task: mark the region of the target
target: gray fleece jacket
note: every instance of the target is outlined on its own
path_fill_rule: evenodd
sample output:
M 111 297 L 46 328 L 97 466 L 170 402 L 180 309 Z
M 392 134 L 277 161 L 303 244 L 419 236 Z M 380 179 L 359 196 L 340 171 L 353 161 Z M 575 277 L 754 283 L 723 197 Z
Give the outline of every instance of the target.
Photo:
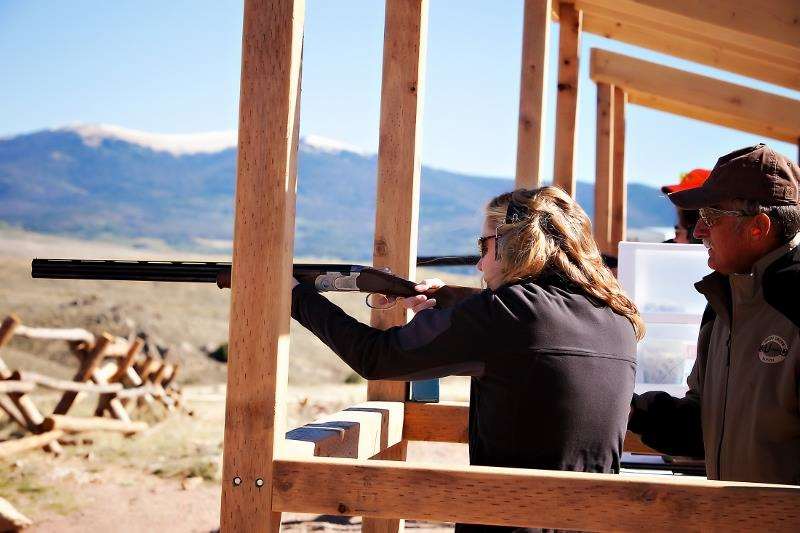
M 792 484 L 800 484 L 800 415 L 798 382 L 800 378 L 800 233 L 790 243 L 768 254 L 755 264 L 751 274 L 726 276 L 713 272 L 695 285 L 708 301 L 699 336 L 697 359 L 688 381 L 689 390 L 681 400 L 662 392 L 650 392 L 634 397 L 629 429 L 641 435 L 644 443 L 666 454 L 705 457 L 708 478 L 713 479 Z

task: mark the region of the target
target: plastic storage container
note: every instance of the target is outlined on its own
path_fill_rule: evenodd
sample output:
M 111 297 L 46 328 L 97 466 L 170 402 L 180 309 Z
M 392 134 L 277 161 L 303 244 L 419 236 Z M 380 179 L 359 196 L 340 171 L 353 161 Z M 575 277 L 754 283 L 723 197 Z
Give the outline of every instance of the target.
M 636 391 L 663 390 L 679 396 L 687 389 L 686 380 L 696 358 L 696 345 L 700 321 L 707 301 L 694 289 L 694 283 L 709 273 L 707 250 L 701 245 L 665 244 L 624 242 L 619 244 L 619 262 L 618 275 L 622 287 L 638 306 L 647 327 L 645 338 L 638 344 Z

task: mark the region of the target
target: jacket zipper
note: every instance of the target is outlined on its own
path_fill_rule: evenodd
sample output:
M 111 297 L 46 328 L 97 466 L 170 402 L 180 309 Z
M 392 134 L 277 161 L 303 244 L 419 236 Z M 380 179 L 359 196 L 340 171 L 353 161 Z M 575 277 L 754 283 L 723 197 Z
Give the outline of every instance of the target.
M 717 478 L 721 480 L 721 455 L 724 436 L 727 406 L 727 394 L 729 379 L 731 359 L 732 329 L 732 323 L 731 325 L 731 330 L 729 330 L 729 334 L 727 342 L 726 369 L 726 374 L 722 416 L 722 421 L 717 453 Z

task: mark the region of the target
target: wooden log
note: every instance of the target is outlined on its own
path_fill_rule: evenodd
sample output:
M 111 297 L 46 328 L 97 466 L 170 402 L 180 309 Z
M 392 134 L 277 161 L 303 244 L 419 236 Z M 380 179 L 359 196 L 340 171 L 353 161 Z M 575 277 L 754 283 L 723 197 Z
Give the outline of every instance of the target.
M 559 13 L 559 55 L 556 118 L 555 151 L 554 162 L 553 184 L 563 189 L 574 198 L 576 193 L 575 163 L 577 136 L 577 107 L 579 95 L 579 68 L 582 13 L 569 3 L 561 2 Z
M 139 432 L 148 428 L 148 423 L 139 421 L 133 422 L 100 417 L 76 417 L 64 415 L 52 415 L 46 417 L 42 425 L 44 431 L 62 430 L 65 432 L 72 433 L 90 431 L 110 431 L 131 434 Z
M 58 379 L 32 372 L 25 372 L 15 371 L 12 375 L 11 379 L 17 380 L 27 383 L 32 388 L 37 385 L 50 389 L 62 391 L 85 392 L 96 393 L 100 394 L 105 393 L 113 393 L 123 390 L 122 384 L 97 384 L 86 382 L 80 382 Z
M 32 382 L 18 381 L 12 377 L 12 379 L 6 380 L 0 380 L 0 394 L 17 393 L 28 393 L 35 389 L 36 384 Z
M 381 100 L 380 137 L 378 153 L 378 176 L 373 265 L 378 268 L 388 267 L 396 274 L 407 279 L 415 279 L 416 266 L 421 156 L 422 102 L 425 90 L 425 63 L 427 43 L 428 0 L 389 0 L 386 2 Z M 401 381 L 369 381 L 368 386 L 368 400 L 402 401 L 407 398 L 408 384 Z M 370 325 L 383 329 L 406 323 L 410 315 L 401 305 L 386 311 L 372 310 Z
M 522 59 L 520 89 L 520 108 L 519 115 L 515 188 L 536 188 L 540 186 L 542 171 L 547 92 L 547 79 L 549 52 L 550 22 L 552 11 L 552 0 L 526 0 L 524 6 L 522 45 Z
M 23 437 L 19 439 L 11 440 L 0 442 L 0 458 L 8 457 L 26 450 L 38 448 L 49 445 L 55 442 L 64 432 L 60 430 L 54 430 L 39 434 Z
M 139 375 L 143 381 L 147 381 L 149 377 L 157 368 L 161 363 L 155 356 L 148 355 L 145 359 L 141 365 L 138 370 Z
M 151 382 L 160 385 L 163 381 L 168 373 L 171 369 L 171 365 L 166 363 L 162 363 L 155 372 L 151 374 L 150 379 Z
M 24 428 L 27 428 L 27 423 L 22 415 L 17 408 L 12 400 L 8 396 L 4 395 L 0 395 L 0 408 L 15 422 L 20 426 Z
M 597 83 L 596 161 L 594 219 L 593 223 L 594 237 L 602 253 L 612 253 L 611 246 L 611 232 L 612 220 L 614 176 L 614 150 L 614 109 L 613 86 L 603 83 Z
M 109 383 L 114 383 L 122 381 L 128 373 L 128 369 L 132 367 L 136 359 L 144 345 L 144 340 L 137 338 L 131 342 L 123 359 L 119 363 L 115 374 L 108 379 Z
M 32 339 L 45 340 L 60 340 L 76 342 L 82 342 L 93 343 L 95 338 L 93 334 L 86 330 L 81 328 L 70 328 L 66 329 L 56 328 L 38 328 L 19 325 L 14 333 L 16 335 Z
M 157 395 L 163 393 L 163 388 L 152 384 L 142 385 L 138 387 L 123 389 L 115 394 L 116 398 L 121 399 L 127 399 L 136 398 L 147 395 Z
M 617 257 L 619 242 L 626 240 L 627 204 L 627 180 L 625 168 L 626 114 L 627 95 L 623 90 L 615 86 L 613 94 L 614 101 L 613 144 L 613 172 L 612 205 L 610 253 Z
M 313 422 L 292 430 L 286 434 L 287 453 L 293 457 L 343 457 L 367 459 L 401 441 L 404 415 L 404 402 L 385 402 L 371 401 L 355 405 L 342 411 L 321 417 Z
M 44 417 L 30 397 L 24 394 L 13 393 L 8 395 L 13 404 L 24 420 L 24 425 L 31 433 L 38 434 L 43 431 L 41 425 L 44 421 Z M 59 456 L 63 453 L 63 449 L 60 445 L 57 440 L 54 439 L 44 445 L 44 450 L 52 453 Z
M 98 339 L 92 350 L 88 353 L 86 359 L 82 360 L 81 368 L 75 376 L 73 381 L 80 382 L 84 382 L 89 380 L 97 367 L 104 357 L 106 347 L 112 340 L 111 336 L 107 334 L 102 334 Z M 66 391 L 53 411 L 55 415 L 64 415 L 69 411 L 77 396 L 78 392 Z
M 681 32 L 679 28 L 671 27 L 661 24 L 633 19 L 629 15 L 616 12 L 601 12 L 594 9 L 584 12 L 583 30 L 588 32 L 612 39 L 657 51 L 662 53 L 764 81 L 795 90 L 800 90 L 800 71 L 796 63 L 785 61 L 770 61 L 761 54 L 755 54 L 732 47 L 708 34 L 701 40 Z M 581 6 L 585 11 L 588 6 Z
M 305 4 L 303 0 L 245 0 L 238 144 L 232 281 L 221 510 L 221 531 L 279 531 L 281 514 L 272 511 L 271 485 L 273 457 L 280 454 L 285 434 L 285 391 L 287 384 L 289 343 L 290 297 L 295 217 L 295 201 L 299 123 L 302 44 Z
M 5 318 L 0 326 L 0 349 L 9 342 L 15 332 L 19 328 L 20 320 L 16 315 L 11 314 Z M 11 370 L 0 357 L 0 379 L 7 379 L 11 374 Z
M 173 384 L 177 385 L 176 378 L 178 374 L 180 367 L 180 363 L 175 363 L 172 368 L 172 371 L 168 377 L 163 381 L 162 385 L 165 389 L 169 388 Z
M 800 486 L 710 481 L 698 478 L 670 476 L 636 476 L 473 466 L 418 465 L 401 462 L 322 458 L 302 460 L 281 459 L 274 462 L 273 511 L 390 518 L 401 516 L 423 520 L 596 531 L 675 531 L 676 525 L 685 524 L 696 530 L 779 531 L 797 531 L 800 526 Z
M 594 81 L 612 84 L 626 92 L 631 103 L 671 113 L 792 143 L 800 136 L 800 101 L 739 85 L 692 73 L 600 49 L 592 49 L 589 75 Z
M 0 498 L 0 531 L 17 531 L 29 526 L 33 525 L 33 521 L 28 518 L 15 509 L 12 504 L 3 498 Z

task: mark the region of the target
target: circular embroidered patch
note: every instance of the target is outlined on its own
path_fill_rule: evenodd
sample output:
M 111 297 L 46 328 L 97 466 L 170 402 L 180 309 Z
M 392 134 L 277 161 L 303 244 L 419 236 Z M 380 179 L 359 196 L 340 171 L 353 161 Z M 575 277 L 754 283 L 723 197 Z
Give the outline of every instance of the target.
M 764 339 L 760 345 L 758 355 L 760 360 L 765 363 L 779 363 L 784 361 L 788 353 L 789 349 L 787 342 L 779 336 L 775 335 L 771 335 Z

